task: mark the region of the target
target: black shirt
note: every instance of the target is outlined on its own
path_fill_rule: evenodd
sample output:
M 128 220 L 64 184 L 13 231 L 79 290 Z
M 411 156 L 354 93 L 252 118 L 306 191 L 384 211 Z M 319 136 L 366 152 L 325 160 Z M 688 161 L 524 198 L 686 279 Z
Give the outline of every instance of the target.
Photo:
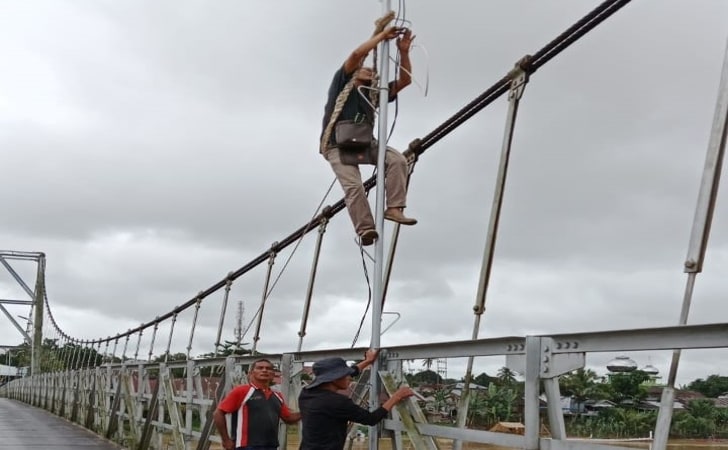
M 343 120 L 349 120 L 366 121 L 373 124 L 375 119 L 374 110 L 368 101 L 369 93 L 370 89 L 362 89 L 361 95 L 355 86 L 348 97 L 336 122 Z M 337 98 L 346 85 L 351 79 L 353 74 L 346 74 L 343 65 L 335 72 L 329 88 L 327 101 L 322 122 L 322 130 L 320 138 L 321 139 L 333 112 Z M 328 144 L 334 145 L 336 141 L 333 130 Z M 393 81 L 388 84 L 391 93 L 395 83 Z M 389 101 L 394 101 L 397 96 L 390 96 Z M 367 96 L 367 99 L 362 98 L 362 94 Z
M 349 421 L 367 425 L 375 425 L 387 416 L 387 410 L 381 407 L 371 412 L 357 405 L 349 398 L 344 395 L 329 390 L 318 388 L 303 389 L 299 397 L 299 408 L 301 413 L 302 427 L 302 437 L 300 450 L 342 450 L 346 440 L 347 425 Z

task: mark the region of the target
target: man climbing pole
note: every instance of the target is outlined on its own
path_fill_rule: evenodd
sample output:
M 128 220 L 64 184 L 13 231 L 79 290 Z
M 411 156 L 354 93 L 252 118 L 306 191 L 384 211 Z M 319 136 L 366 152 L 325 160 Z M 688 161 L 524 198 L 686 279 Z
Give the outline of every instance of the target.
M 409 52 L 414 37 L 409 29 L 396 27 L 384 27 L 392 18 L 393 14 L 378 20 L 378 28 L 374 35 L 355 49 L 335 73 L 329 89 L 323 120 L 320 151 L 330 164 L 345 193 L 345 200 L 352 222 L 363 246 L 371 245 L 379 237 L 364 189 L 358 164 L 363 163 L 376 164 L 377 141 L 372 137 L 378 93 L 377 77 L 373 68 L 363 66 L 365 58 L 382 41 L 397 38 L 396 44 L 400 54 L 400 63 L 395 80 L 389 83 L 389 102 L 394 101 L 398 93 L 411 83 L 411 66 Z M 407 162 L 403 155 L 393 148 L 387 147 L 385 158 L 385 180 L 386 202 L 384 218 L 404 225 L 415 225 L 417 221 L 404 215 L 402 211 L 406 206 Z

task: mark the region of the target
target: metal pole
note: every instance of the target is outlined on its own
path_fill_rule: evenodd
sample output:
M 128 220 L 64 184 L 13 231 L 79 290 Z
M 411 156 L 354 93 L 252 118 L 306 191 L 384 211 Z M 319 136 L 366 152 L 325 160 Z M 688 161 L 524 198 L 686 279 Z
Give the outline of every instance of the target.
M 379 237 L 375 242 L 375 256 L 373 278 L 372 324 L 370 348 L 380 349 L 382 305 L 382 293 L 384 250 L 383 244 L 385 193 L 385 159 L 387 147 L 389 87 L 389 41 L 385 39 L 380 43 L 379 82 L 378 146 L 375 216 L 376 229 Z M 378 377 L 379 361 L 375 361 L 372 365 L 370 371 L 370 393 L 369 398 L 370 410 L 373 411 L 379 407 L 379 393 L 380 389 Z M 377 426 L 369 426 L 369 450 L 378 450 L 379 431 Z M 382 17 L 391 11 L 391 0 L 382 0 Z
M 71 338 L 69 338 L 64 345 L 64 362 L 65 364 L 64 371 L 68 371 L 73 369 L 72 365 L 73 357 L 75 350 L 74 340 Z M 69 348 L 69 346 L 73 346 L 73 348 Z
M 724 57 L 718 95 L 702 179 L 699 192 L 684 271 L 688 274 L 679 321 L 679 325 L 686 325 L 689 313 L 696 276 L 702 271 L 718 190 L 728 131 L 728 43 L 727 41 Z M 673 409 L 674 389 L 681 353 L 680 349 L 674 350 L 668 375 L 667 385 L 663 390 L 660 408 L 657 421 L 653 449 L 658 450 L 666 449 Z
M 109 363 L 113 363 L 115 358 L 116 358 L 116 352 L 118 344 L 119 337 L 118 334 L 115 338 L 112 352 L 112 356 L 109 362 Z
M 43 331 L 42 333 L 44 310 L 45 286 L 45 255 L 41 253 L 38 262 L 36 282 L 34 297 L 34 306 L 33 325 L 34 329 L 31 354 L 31 375 L 35 375 L 39 373 L 40 367 L 39 363 L 42 350 Z
M 90 360 L 90 354 L 92 353 L 93 345 L 90 341 L 86 341 L 81 362 L 81 368 L 87 368 Z M 90 346 L 88 345 L 91 344 Z
M 138 339 L 137 338 L 136 348 L 134 354 L 134 360 L 137 361 L 138 361 L 138 356 L 140 348 L 141 341 L 144 329 L 143 328 L 139 330 Z
M 540 423 L 539 390 L 541 367 L 541 337 L 535 336 L 526 336 L 525 372 L 524 391 L 524 418 L 523 422 L 525 426 L 524 435 L 524 450 L 535 450 L 539 449 L 539 427 Z
M 519 104 L 528 80 L 528 74 L 525 68 L 529 57 L 525 57 L 516 64 L 514 69 L 510 73 L 511 83 L 509 97 L 509 104 L 495 189 L 480 276 L 476 302 L 473 308 L 475 316 L 472 334 L 472 340 L 478 339 L 481 318 L 485 308 L 486 296 L 490 278 L 501 210 L 508 170 L 512 141 Z M 463 389 L 458 408 L 457 427 L 464 429 L 468 412 L 470 389 L 474 359 L 471 355 L 468 359 Z M 462 450 L 462 440 L 454 440 L 453 445 L 453 450 Z
M 316 276 L 322 241 L 328 222 L 328 218 L 323 218 L 319 226 L 318 234 L 314 254 L 304 306 L 304 310 L 302 315 L 301 326 L 298 333 L 299 339 L 297 350 L 299 353 L 302 349 L 303 339 L 306 333 L 307 322 L 309 314 L 314 285 Z
M 102 356 L 100 351 L 102 342 L 99 339 L 96 354 L 95 356 L 94 354 L 94 367 L 97 367 L 103 363 L 103 356 Z
M 223 328 L 224 326 L 224 321 L 231 288 L 232 284 L 232 280 L 229 272 L 228 277 L 225 285 L 224 294 L 223 300 L 220 313 L 218 326 L 216 340 L 214 345 L 215 347 L 214 355 L 217 356 L 221 342 L 220 343 Z
M 273 266 L 275 261 L 276 253 L 275 251 L 271 249 L 269 254 L 268 265 L 263 291 L 263 293 L 257 319 L 255 335 L 254 334 L 253 341 L 252 354 L 255 355 L 257 351 L 257 345 L 260 338 L 260 333 L 262 322 L 264 309 L 267 298 L 269 294 L 268 290 Z M 278 244 L 276 242 L 270 247 L 274 247 Z
M 79 361 L 80 353 L 83 341 L 82 340 L 78 340 L 75 345 L 74 347 L 74 351 L 72 360 L 71 364 L 72 370 L 76 370 L 77 365 L 80 369 Z
M 104 351 L 101 363 L 105 363 L 109 362 L 108 353 L 108 349 L 110 341 L 110 335 L 105 342 L 105 351 Z
M 151 362 L 153 354 L 153 350 L 159 326 L 159 322 L 157 320 L 154 325 L 152 337 L 151 339 L 150 346 L 148 354 L 148 361 Z
M 200 308 L 202 299 L 202 297 L 198 297 L 195 307 L 193 319 L 190 331 L 190 334 L 187 349 L 186 359 L 189 360 L 191 352 L 194 336 Z M 188 387 L 189 389 L 189 384 Z
M 170 352 L 173 337 L 174 327 L 176 323 L 177 319 L 177 313 L 174 313 L 172 317 L 167 345 L 164 357 L 164 363 L 167 363 Z M 161 369 L 160 372 L 161 374 Z
M 122 357 L 121 360 L 122 364 L 124 364 L 126 360 L 126 352 L 128 347 L 129 339 L 130 341 L 130 336 L 129 332 L 132 330 L 128 330 L 126 336 L 122 353 Z

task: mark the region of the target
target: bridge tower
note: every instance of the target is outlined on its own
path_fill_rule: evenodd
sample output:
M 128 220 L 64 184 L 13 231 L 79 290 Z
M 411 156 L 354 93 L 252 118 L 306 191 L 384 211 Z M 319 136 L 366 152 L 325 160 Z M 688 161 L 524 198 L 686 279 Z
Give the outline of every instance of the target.
M 44 305 L 46 296 L 45 291 L 45 254 L 41 252 L 0 251 L 0 263 L 27 295 L 29 299 L 10 299 L 0 298 L 0 309 L 7 319 L 22 336 L 24 344 L 28 344 L 31 348 L 30 374 L 38 373 L 41 348 L 43 337 L 42 331 L 43 327 Z M 35 288 L 31 289 L 17 268 L 12 265 L 10 261 L 21 261 L 35 263 L 36 267 L 35 274 Z M 14 315 L 9 311 L 23 305 L 29 305 L 30 309 L 27 316 Z M 11 349 L 17 347 L 16 343 L 0 343 L 0 348 Z M 16 317 L 26 321 L 25 329 L 17 322 Z

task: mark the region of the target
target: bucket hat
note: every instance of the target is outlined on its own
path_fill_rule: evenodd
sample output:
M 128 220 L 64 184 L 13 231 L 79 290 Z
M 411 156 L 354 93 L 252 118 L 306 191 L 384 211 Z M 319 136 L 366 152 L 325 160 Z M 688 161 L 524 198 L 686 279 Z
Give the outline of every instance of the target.
M 348 366 L 342 358 L 334 357 L 323 359 L 314 363 L 313 370 L 315 377 L 314 381 L 304 388 L 310 389 L 318 386 L 324 383 L 331 382 L 346 376 L 352 376 L 357 372 L 356 368 Z

